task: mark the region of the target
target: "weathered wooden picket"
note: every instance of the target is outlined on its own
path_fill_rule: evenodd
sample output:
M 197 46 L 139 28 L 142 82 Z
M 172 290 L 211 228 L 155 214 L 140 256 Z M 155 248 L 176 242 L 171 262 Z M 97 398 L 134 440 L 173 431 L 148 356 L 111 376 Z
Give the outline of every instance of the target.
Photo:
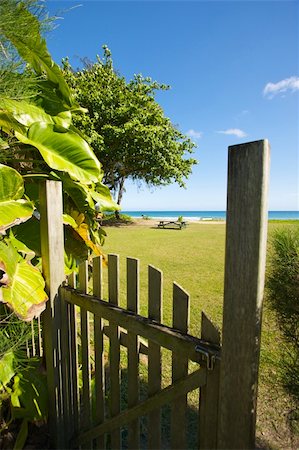
M 127 258 L 127 308 L 119 307 L 119 261 L 117 255 L 108 255 L 108 297 L 103 299 L 102 267 L 101 258 L 95 258 L 89 266 L 87 262 L 80 266 L 78 280 L 74 275 L 65 283 L 63 271 L 63 234 L 61 188 L 56 182 L 47 181 L 42 187 L 40 201 L 43 267 L 50 299 L 43 317 L 43 345 L 46 361 L 50 404 L 49 421 L 53 448 L 122 448 L 121 429 L 128 427 L 127 449 L 142 448 L 145 440 L 148 449 L 161 449 L 161 407 L 165 404 L 171 405 L 171 427 L 170 448 L 188 448 L 186 440 L 187 393 L 200 387 L 198 448 L 225 449 L 254 448 L 258 368 L 267 227 L 267 194 L 269 163 L 269 146 L 266 140 L 229 147 L 228 190 L 223 335 L 221 348 L 219 331 L 203 313 L 200 337 L 189 335 L 189 296 L 179 285 L 173 284 L 173 327 L 162 324 L 162 273 L 150 265 L 148 269 L 148 318 L 139 315 L 139 261 L 133 258 Z M 172 352 L 172 380 L 168 387 L 161 386 L 161 352 L 164 347 Z M 141 400 L 138 395 L 140 355 L 146 353 L 148 376 L 148 397 Z M 120 361 L 123 350 L 127 353 L 127 379 L 128 401 L 125 410 L 121 405 Z M 148 415 L 146 438 L 140 434 L 140 419 Z M 197 365 L 191 372 L 188 368 L 189 360 Z M 88 285 L 91 271 L 92 285 Z
M 41 321 L 40 316 L 36 319 L 32 320 L 30 325 L 31 327 L 31 333 L 29 333 L 29 339 L 26 340 L 26 348 L 27 356 L 28 358 L 35 357 L 41 357 L 43 354 L 42 332 Z

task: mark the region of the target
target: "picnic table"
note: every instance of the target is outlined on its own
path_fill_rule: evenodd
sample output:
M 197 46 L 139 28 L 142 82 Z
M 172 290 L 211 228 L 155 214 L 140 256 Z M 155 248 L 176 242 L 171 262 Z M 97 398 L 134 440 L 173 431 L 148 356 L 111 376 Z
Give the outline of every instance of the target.
M 158 225 L 158 228 L 161 228 L 166 229 L 164 228 L 171 229 L 181 229 L 186 227 L 186 222 L 182 221 L 169 221 L 161 220 Z

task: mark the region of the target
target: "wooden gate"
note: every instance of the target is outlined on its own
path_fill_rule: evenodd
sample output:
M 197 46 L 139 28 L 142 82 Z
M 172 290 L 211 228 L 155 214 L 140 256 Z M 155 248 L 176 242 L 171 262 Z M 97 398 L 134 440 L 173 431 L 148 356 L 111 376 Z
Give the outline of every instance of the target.
M 63 235 L 61 189 L 56 182 L 46 182 L 42 188 L 40 200 L 43 268 L 50 299 L 43 314 L 44 342 L 50 403 L 49 418 L 52 446 L 56 448 L 125 448 L 134 449 L 143 448 L 146 439 L 146 448 L 157 449 L 166 446 L 161 440 L 161 406 L 171 404 L 171 430 L 169 447 L 174 448 L 188 448 L 186 440 L 187 393 L 200 387 L 198 447 L 208 449 L 225 449 L 254 448 L 258 369 L 267 230 L 267 195 L 269 159 L 269 146 L 266 140 L 229 147 L 229 155 L 224 302 L 224 312 L 221 350 L 219 332 L 203 313 L 200 337 L 188 335 L 189 313 L 189 296 L 179 285 L 173 284 L 173 327 L 162 324 L 162 273 L 150 265 L 148 271 L 148 317 L 139 315 L 138 272 L 138 261 L 129 257 L 127 261 L 127 304 L 125 308 L 119 307 L 119 264 L 117 255 L 110 255 L 108 261 L 108 297 L 103 301 L 102 265 L 100 258 L 94 259 L 92 265 L 92 287 L 88 283 L 88 263 L 81 265 L 77 281 L 74 276 L 63 287 Z M 161 358 L 164 348 L 172 353 L 172 379 L 168 386 L 162 384 Z M 120 367 L 125 350 L 127 363 L 127 404 L 124 409 L 121 405 Z M 147 397 L 139 399 L 140 373 L 140 357 L 146 355 L 148 384 Z M 146 438 L 140 431 L 140 417 L 148 416 Z M 128 441 L 121 443 L 121 430 L 128 425 Z M 105 367 L 110 373 L 105 378 Z
M 218 394 L 214 395 L 212 408 L 204 401 L 208 390 L 214 389 L 218 393 L 220 349 L 220 339 L 219 332 L 203 313 L 203 317 L 201 338 L 188 335 L 189 317 L 189 295 L 175 283 L 173 287 L 173 327 L 168 327 L 162 324 L 162 272 L 152 266 L 148 267 L 148 318 L 138 314 L 139 310 L 139 260 L 127 258 L 127 309 L 119 307 L 119 259 L 117 255 L 108 255 L 108 301 L 102 301 L 102 269 L 101 256 L 93 260 L 92 292 L 93 296 L 87 294 L 88 288 L 88 263 L 81 265 L 78 279 L 79 285 L 77 289 L 73 277 L 69 286 L 61 288 L 60 296 L 64 301 L 67 326 L 63 335 L 66 352 L 63 364 L 64 375 L 70 382 L 68 392 L 64 397 L 64 406 L 67 419 L 64 435 L 73 436 L 72 445 L 77 446 L 85 445 L 85 448 L 106 448 L 107 442 L 112 449 L 122 448 L 121 441 L 121 429 L 128 424 L 128 449 L 138 449 L 145 446 L 150 449 L 161 449 L 161 407 L 166 404 L 171 404 L 171 425 L 170 442 L 171 448 L 187 449 L 186 423 L 187 397 L 188 392 L 200 387 L 202 400 L 200 414 L 203 418 L 201 425 L 200 436 L 207 436 L 210 443 L 201 447 L 216 447 L 217 413 Z M 120 371 L 121 347 L 126 349 L 127 375 L 127 408 L 121 411 L 121 388 Z M 172 351 L 172 382 L 169 386 L 162 388 L 162 348 Z M 140 402 L 139 387 L 139 358 L 141 353 L 145 356 L 148 375 L 148 394 L 146 399 Z M 147 432 L 142 434 L 141 440 L 139 418 L 147 416 Z M 82 388 L 78 388 L 79 368 L 82 374 Z M 205 431 L 205 424 L 215 421 L 215 426 Z M 194 361 L 192 372 L 188 371 L 188 361 Z M 77 321 L 79 328 L 79 343 L 76 331 Z M 105 337 L 109 340 L 105 346 Z M 107 373 L 105 381 L 105 364 Z

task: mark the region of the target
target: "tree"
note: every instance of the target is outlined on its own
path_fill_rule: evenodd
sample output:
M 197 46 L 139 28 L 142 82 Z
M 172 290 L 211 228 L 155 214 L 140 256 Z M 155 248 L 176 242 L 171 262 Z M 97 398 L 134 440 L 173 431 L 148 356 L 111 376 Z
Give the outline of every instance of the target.
M 102 164 L 104 175 L 104 181 L 114 192 L 119 205 L 123 196 L 125 180 L 129 178 L 135 181 L 143 181 L 148 185 L 154 186 L 165 185 L 175 182 L 184 187 L 184 179 L 190 175 L 192 167 L 197 161 L 187 155 L 193 152 L 195 145 L 190 139 L 179 131 L 164 114 L 162 109 L 155 99 L 156 91 L 169 89 L 167 86 L 140 75 L 135 75 L 133 79 L 128 82 L 114 70 L 111 54 L 107 47 L 103 45 L 104 53 L 103 60 L 98 56 L 95 64 L 85 61 L 85 68 L 74 72 L 67 59 L 63 60 L 63 67 L 66 78 L 69 84 L 73 89 L 75 98 L 89 112 L 85 116 L 74 115 L 74 124 L 83 132 Z

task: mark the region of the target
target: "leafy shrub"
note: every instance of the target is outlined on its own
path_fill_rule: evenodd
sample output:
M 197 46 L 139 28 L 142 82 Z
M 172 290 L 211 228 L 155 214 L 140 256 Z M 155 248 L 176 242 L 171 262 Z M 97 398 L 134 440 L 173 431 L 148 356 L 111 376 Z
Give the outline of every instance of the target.
M 283 382 L 288 391 L 299 401 L 299 227 L 296 227 L 280 229 L 275 232 L 272 241 L 272 248 L 270 266 L 270 271 L 268 277 L 267 284 L 271 305 L 276 312 L 278 323 L 287 344 L 283 356 Z
M 128 225 L 133 223 L 133 219 L 128 215 L 123 214 L 119 214 L 117 218 L 114 213 L 109 214 L 105 213 L 102 216 L 101 221 L 101 225 L 106 226 L 111 226 Z

